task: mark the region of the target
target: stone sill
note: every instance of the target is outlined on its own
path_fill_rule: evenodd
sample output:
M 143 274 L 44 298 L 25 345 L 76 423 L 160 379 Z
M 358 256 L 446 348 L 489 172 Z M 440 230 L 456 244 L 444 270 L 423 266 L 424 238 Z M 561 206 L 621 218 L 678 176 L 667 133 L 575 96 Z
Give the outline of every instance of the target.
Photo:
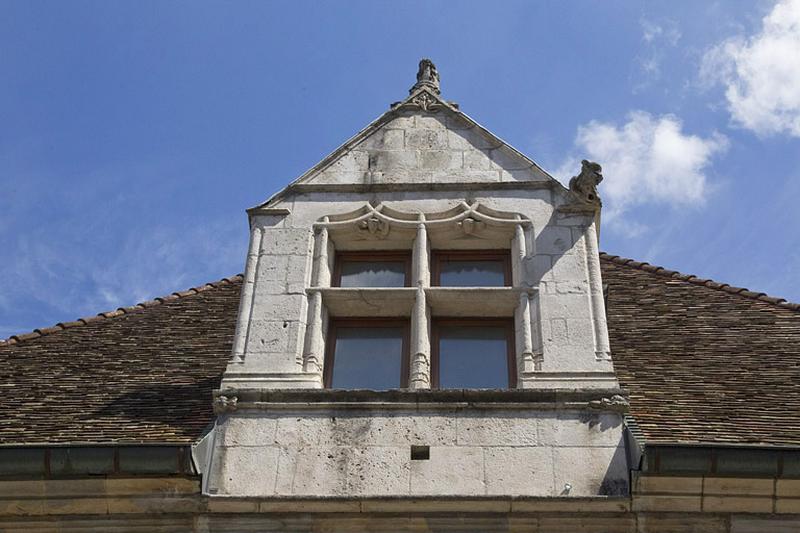
M 396 389 L 383 391 L 364 390 L 316 389 L 222 389 L 214 392 L 214 396 L 237 397 L 237 409 L 304 409 L 337 408 L 368 409 L 444 409 L 465 408 L 488 409 L 588 409 L 590 403 L 626 393 L 621 389 L 465 389 L 423 390 Z M 618 409 L 593 404 L 591 408 L 598 411 Z

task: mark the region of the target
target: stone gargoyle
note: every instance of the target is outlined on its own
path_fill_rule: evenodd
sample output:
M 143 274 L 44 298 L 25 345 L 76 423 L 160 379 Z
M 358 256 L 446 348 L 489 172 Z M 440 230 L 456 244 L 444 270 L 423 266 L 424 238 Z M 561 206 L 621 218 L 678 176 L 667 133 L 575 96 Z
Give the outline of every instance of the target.
M 597 190 L 598 184 L 603 180 L 602 171 L 602 167 L 597 163 L 586 160 L 582 160 L 581 164 L 582 166 L 580 174 L 571 178 L 569 185 L 569 189 L 578 195 L 584 202 L 601 205 Z

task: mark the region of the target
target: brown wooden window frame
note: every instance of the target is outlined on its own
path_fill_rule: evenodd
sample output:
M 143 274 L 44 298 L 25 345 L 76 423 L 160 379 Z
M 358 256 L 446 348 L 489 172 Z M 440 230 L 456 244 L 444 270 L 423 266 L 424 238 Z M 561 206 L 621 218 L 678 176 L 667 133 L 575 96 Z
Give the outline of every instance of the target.
M 342 265 L 343 262 L 365 262 L 363 263 L 386 261 L 394 261 L 403 262 L 405 267 L 405 272 L 404 287 L 410 287 L 412 274 L 412 256 L 411 251 L 403 250 L 394 250 L 390 251 L 370 251 L 336 252 L 335 256 L 332 280 L 332 287 L 341 287 Z M 367 288 L 381 288 L 379 287 L 364 287 Z
M 499 261 L 503 262 L 504 282 L 504 287 L 511 287 L 513 282 L 512 278 L 511 257 L 510 250 L 500 250 L 434 250 L 432 253 L 432 259 L 431 282 L 432 286 L 441 286 L 441 264 L 446 261 Z
M 410 369 L 410 320 L 405 318 L 383 318 L 363 317 L 361 318 L 331 318 L 328 328 L 323 373 L 323 381 L 325 388 L 331 389 L 333 375 L 335 351 L 338 328 L 347 327 L 358 327 L 362 328 L 377 327 L 402 327 L 402 346 L 400 388 L 408 388 Z
M 440 389 L 440 330 L 442 326 L 492 327 L 501 327 L 505 328 L 507 347 L 508 389 L 515 389 L 517 385 L 516 341 L 513 318 L 482 318 L 473 317 L 469 318 L 432 318 L 431 353 L 431 388 Z

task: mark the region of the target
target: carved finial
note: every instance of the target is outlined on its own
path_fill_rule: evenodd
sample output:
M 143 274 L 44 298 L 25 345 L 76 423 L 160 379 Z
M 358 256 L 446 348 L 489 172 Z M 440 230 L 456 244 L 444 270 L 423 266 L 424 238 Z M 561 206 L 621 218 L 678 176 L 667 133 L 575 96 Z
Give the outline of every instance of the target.
M 600 205 L 601 203 L 597 190 L 597 185 L 603 180 L 602 171 L 602 167 L 597 163 L 583 160 L 580 174 L 572 178 L 569 183 L 569 189 L 574 192 L 585 202 Z
M 420 59 L 416 85 L 411 88 L 409 92 L 412 93 L 416 90 L 422 87 L 426 87 L 432 90 L 436 95 L 440 94 L 440 82 L 438 70 L 431 60 L 426 58 Z

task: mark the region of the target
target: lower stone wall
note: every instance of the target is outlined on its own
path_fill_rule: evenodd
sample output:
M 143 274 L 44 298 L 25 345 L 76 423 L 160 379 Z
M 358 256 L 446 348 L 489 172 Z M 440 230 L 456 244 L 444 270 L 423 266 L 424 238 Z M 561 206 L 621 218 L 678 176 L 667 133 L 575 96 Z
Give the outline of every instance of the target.
M 242 410 L 219 417 L 208 490 L 210 494 L 258 497 L 283 496 L 339 497 L 344 496 L 532 496 L 545 497 L 568 496 L 627 495 L 629 491 L 629 465 L 623 437 L 621 413 L 572 409 L 534 409 L 530 405 L 497 407 L 439 405 L 430 409 L 383 405 L 372 409 L 339 407 L 304 409 Z

